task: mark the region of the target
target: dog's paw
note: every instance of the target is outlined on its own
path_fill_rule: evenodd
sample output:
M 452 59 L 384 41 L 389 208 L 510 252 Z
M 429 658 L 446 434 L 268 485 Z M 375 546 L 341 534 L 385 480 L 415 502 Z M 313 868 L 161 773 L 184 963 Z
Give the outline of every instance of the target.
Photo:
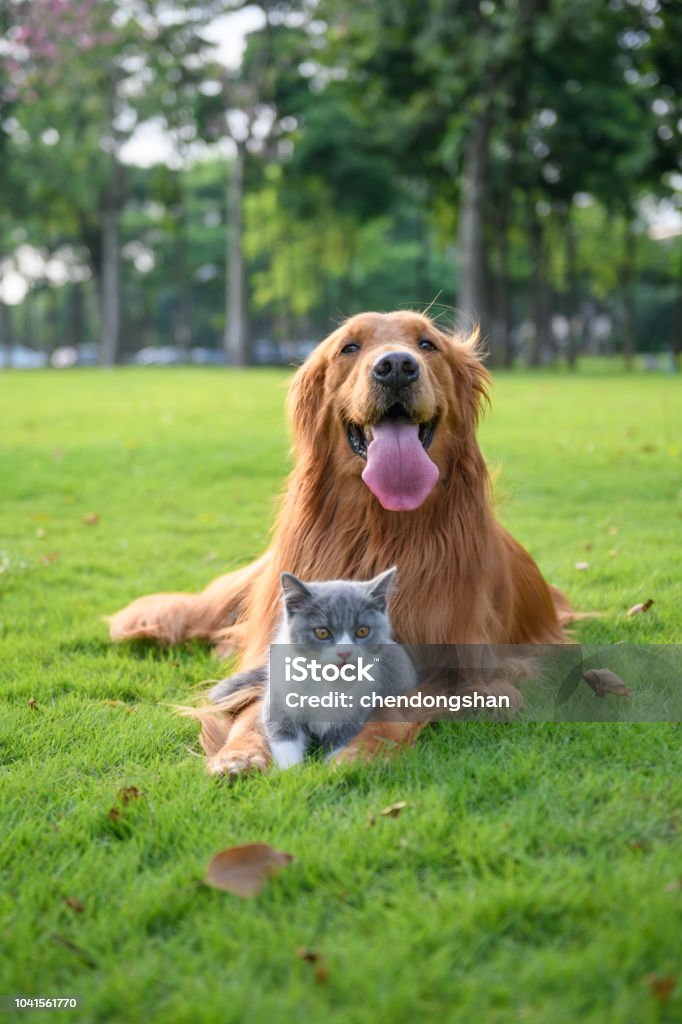
M 269 758 L 263 750 L 223 749 L 207 760 L 207 772 L 213 776 L 227 776 L 233 778 L 242 775 L 265 771 L 269 765 Z

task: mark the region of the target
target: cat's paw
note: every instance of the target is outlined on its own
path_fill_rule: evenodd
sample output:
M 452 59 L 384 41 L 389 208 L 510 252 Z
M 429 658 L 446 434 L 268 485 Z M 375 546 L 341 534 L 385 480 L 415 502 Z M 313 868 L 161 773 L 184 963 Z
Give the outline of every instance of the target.
M 265 771 L 268 767 L 270 762 L 266 753 L 261 750 L 246 750 L 237 748 L 232 750 L 224 749 L 207 760 L 207 772 L 213 776 L 227 776 L 232 778 L 242 775 Z

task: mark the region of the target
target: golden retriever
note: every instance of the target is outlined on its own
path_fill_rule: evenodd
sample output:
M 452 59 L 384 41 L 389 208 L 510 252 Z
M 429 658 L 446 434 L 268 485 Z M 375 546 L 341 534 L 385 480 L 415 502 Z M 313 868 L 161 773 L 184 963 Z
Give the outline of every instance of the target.
M 403 643 L 432 644 L 493 643 L 562 643 L 570 609 L 563 595 L 547 585 L 531 556 L 496 522 L 491 505 L 489 475 L 476 438 L 476 427 L 490 379 L 477 351 L 477 339 L 445 334 L 429 317 L 414 312 L 363 313 L 348 320 L 321 343 L 294 375 L 288 398 L 295 459 L 271 545 L 265 555 L 248 567 L 215 580 L 201 594 L 164 594 L 142 597 L 112 617 L 110 628 L 114 640 L 149 636 L 169 644 L 195 636 L 236 649 L 241 670 L 262 665 L 279 615 L 280 572 L 290 571 L 305 579 L 367 578 L 398 564 L 400 585 L 390 608 L 396 639 Z M 217 774 L 265 768 L 270 758 L 259 724 L 258 692 L 241 692 L 219 721 L 199 712 L 210 770 Z M 411 742 L 423 725 L 380 722 L 368 725 L 345 755 L 370 754 L 387 743 Z M 514 688 L 501 681 L 496 692 Z

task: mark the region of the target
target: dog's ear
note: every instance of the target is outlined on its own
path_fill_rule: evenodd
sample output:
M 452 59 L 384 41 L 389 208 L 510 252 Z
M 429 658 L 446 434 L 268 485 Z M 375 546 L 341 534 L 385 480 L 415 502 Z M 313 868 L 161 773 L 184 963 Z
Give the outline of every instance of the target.
M 489 391 L 491 382 L 491 377 L 483 362 L 486 354 L 481 335 L 479 326 L 475 325 L 468 337 L 455 332 L 451 337 L 438 330 L 438 332 L 450 359 L 451 366 L 456 379 L 456 392 L 463 405 L 463 411 L 472 428 L 476 426 L 485 407 L 490 405 Z
M 295 447 L 303 442 L 312 443 L 322 425 L 324 402 L 324 388 L 327 363 L 319 345 L 297 371 L 290 385 L 287 403 L 288 417 L 292 427 Z

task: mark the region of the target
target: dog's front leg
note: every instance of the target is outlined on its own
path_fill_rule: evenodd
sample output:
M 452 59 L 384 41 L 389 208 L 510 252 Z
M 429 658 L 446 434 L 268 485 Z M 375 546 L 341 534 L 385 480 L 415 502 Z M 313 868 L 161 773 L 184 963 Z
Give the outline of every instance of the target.
M 403 722 L 371 721 L 333 758 L 337 762 L 349 762 L 359 759 L 368 760 L 383 756 L 387 757 L 396 752 L 403 747 L 412 745 L 427 722 Z
M 220 750 L 207 760 L 207 769 L 209 774 L 234 776 L 255 771 L 264 771 L 270 763 L 271 755 L 261 722 L 261 701 L 255 701 L 235 716 L 224 744 Z

